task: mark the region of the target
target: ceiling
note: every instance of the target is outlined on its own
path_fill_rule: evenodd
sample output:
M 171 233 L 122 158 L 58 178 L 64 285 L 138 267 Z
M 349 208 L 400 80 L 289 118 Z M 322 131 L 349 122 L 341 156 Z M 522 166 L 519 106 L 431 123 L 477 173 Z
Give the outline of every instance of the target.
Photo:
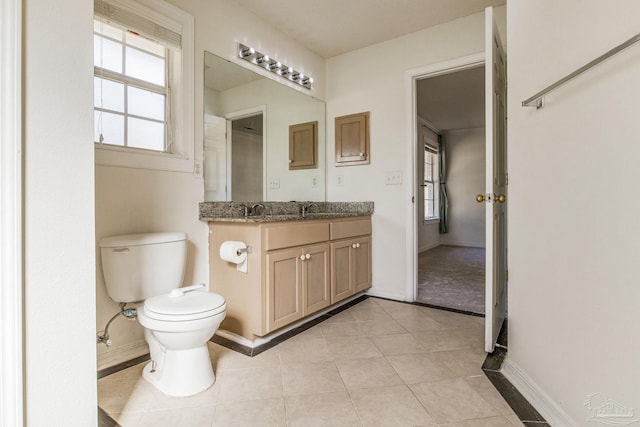
M 441 131 L 447 131 L 485 127 L 485 77 L 484 66 L 437 76 L 417 81 L 417 114 Z
M 269 24 L 324 58 L 328 58 L 456 19 L 483 11 L 486 7 L 504 5 L 506 0 L 295 0 L 231 0 L 235 3 L 249 10 Z

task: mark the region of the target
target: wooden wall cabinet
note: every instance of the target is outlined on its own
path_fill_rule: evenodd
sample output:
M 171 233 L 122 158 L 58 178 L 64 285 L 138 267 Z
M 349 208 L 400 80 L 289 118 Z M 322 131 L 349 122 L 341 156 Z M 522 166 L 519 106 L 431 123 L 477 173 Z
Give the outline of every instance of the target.
M 369 112 L 359 113 L 335 118 L 335 144 L 336 166 L 342 166 L 370 164 L 370 146 L 369 123 Z
M 210 235 L 210 290 L 223 295 L 227 303 L 227 315 L 220 328 L 251 340 L 263 336 L 325 308 L 371 286 L 371 217 L 356 217 L 350 218 L 264 223 L 213 222 L 209 223 Z M 254 249 L 248 256 L 248 272 L 244 273 L 237 271 L 236 266 L 220 259 L 218 252 L 221 244 L 227 240 L 243 241 Z
M 317 167 L 317 153 L 318 121 L 298 124 L 289 126 L 289 170 L 304 169 L 311 169 Z

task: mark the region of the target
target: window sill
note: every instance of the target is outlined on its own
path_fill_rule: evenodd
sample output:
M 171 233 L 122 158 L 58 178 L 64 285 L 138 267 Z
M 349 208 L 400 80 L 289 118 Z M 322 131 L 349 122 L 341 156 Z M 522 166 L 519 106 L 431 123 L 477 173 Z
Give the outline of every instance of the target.
M 440 219 L 438 218 L 434 218 L 430 219 L 424 219 L 423 221 L 423 225 L 438 224 L 440 223 Z
M 106 146 L 95 143 L 95 164 L 105 166 L 125 167 L 129 168 L 159 170 L 189 173 L 193 173 L 194 167 L 194 162 L 186 156 L 157 152 L 113 146 Z

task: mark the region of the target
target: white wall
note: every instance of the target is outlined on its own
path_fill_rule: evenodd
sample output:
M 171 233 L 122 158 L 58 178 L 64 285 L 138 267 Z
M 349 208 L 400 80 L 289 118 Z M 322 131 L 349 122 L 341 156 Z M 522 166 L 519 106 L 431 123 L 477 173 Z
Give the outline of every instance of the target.
M 94 218 L 94 172 L 92 95 L 93 91 L 92 62 L 92 26 L 93 6 L 91 2 L 76 0 L 25 0 L 24 5 L 24 221 L 25 275 L 24 279 L 26 426 L 62 425 L 82 427 L 96 425 L 95 281 Z
M 548 406 L 540 405 L 552 425 L 593 425 L 586 420 L 591 414 L 583 404 L 589 394 L 600 393 L 626 407 L 640 411 L 640 351 L 638 263 L 640 226 L 637 218 L 640 207 L 637 188 L 640 176 L 637 160 L 640 156 L 638 112 L 640 108 L 640 46 L 635 45 L 550 94 L 543 109 L 523 108 L 520 104 L 525 99 L 637 33 L 640 3 L 633 0 L 619 0 L 613 5 L 596 0 L 539 1 L 508 1 L 509 159 L 509 347 L 507 367 L 532 388 L 537 398 L 547 397 Z
M 476 195 L 485 193 L 485 128 L 480 128 L 451 131 L 444 133 L 444 140 L 446 147 L 447 173 L 447 192 L 449 203 L 449 233 L 441 235 L 441 244 L 475 247 L 485 247 L 485 210 L 483 204 L 478 204 L 475 200 Z
M 406 299 L 406 258 L 413 255 L 406 253 L 407 204 L 411 203 L 407 188 L 415 178 L 411 176 L 406 164 L 407 150 L 411 145 L 411 135 L 407 133 L 405 116 L 409 114 L 408 101 L 405 97 L 405 72 L 411 69 L 473 54 L 484 51 L 484 13 L 480 13 L 332 58 L 327 60 L 327 159 L 335 159 L 334 119 L 338 116 L 370 110 L 371 165 L 336 168 L 333 162 L 329 162 L 327 184 L 328 199 L 332 201 L 371 200 L 375 202 L 375 213 L 373 217 L 373 286 L 371 293 L 398 299 Z M 403 171 L 403 185 L 384 185 L 384 172 Z M 336 184 L 336 175 L 343 175 L 344 185 L 339 188 Z M 497 15 L 504 18 L 504 8 L 497 8 Z
M 96 166 L 96 221 L 95 232 L 96 242 L 104 236 L 123 233 L 165 230 L 185 231 L 189 236 L 188 264 L 185 282 L 209 282 L 208 271 L 208 235 L 206 223 L 198 221 L 198 203 L 204 199 L 204 184 L 200 173 L 183 173 L 102 166 Z M 195 19 L 195 118 L 194 125 L 195 163 L 202 171 L 204 96 L 204 50 L 238 63 L 236 48 L 240 41 L 268 54 L 306 74 L 314 76 L 314 88 L 310 93 L 317 98 L 324 99 L 324 61 L 315 54 L 266 24 L 255 16 L 224 0 L 201 1 L 197 0 L 170 0 L 169 2 L 193 15 Z M 114 345 L 108 349 L 100 343 L 97 347 L 101 363 L 108 365 L 129 359 L 133 355 L 145 350 L 142 329 L 138 324 L 119 318 L 113 322 L 109 332 Z M 96 286 L 96 314 L 95 331 L 103 329 L 109 318 L 118 311 L 118 306 L 108 298 L 104 285 L 99 257 L 95 261 L 97 265 Z M 92 92 L 87 91 L 84 95 L 89 101 L 92 97 Z M 92 52 L 89 46 L 86 54 L 91 58 Z M 85 25 L 92 25 L 90 17 Z

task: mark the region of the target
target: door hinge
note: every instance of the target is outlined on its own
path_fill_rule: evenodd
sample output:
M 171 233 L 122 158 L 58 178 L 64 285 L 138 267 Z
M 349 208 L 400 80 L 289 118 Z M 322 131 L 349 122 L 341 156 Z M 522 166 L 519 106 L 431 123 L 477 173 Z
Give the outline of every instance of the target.
M 509 279 L 509 271 L 510 270 L 506 269 L 505 274 L 505 280 L 508 281 Z
M 415 196 L 412 196 L 412 198 L 411 202 L 414 203 L 415 203 Z
M 505 184 L 508 185 L 509 183 L 509 178 L 508 173 L 505 173 Z

